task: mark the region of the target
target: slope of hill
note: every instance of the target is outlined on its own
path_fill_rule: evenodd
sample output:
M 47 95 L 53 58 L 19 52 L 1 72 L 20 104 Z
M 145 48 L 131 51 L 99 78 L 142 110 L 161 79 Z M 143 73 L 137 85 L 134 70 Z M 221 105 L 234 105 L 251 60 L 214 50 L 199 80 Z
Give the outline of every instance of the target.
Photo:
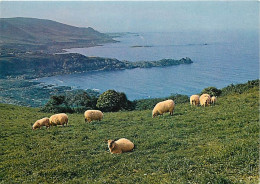
M 188 104 L 177 104 L 173 117 L 166 114 L 160 117 L 151 118 L 151 110 L 110 113 L 105 113 L 103 121 L 86 124 L 82 114 L 69 114 L 69 127 L 53 127 L 49 129 L 31 130 L 31 125 L 38 119 L 52 114 L 40 113 L 37 109 L 4 104 L 0 104 L 0 124 L 1 128 L 0 135 L 0 183 L 125 183 L 231 183 L 258 183 L 259 179 L 258 173 L 259 169 L 259 115 L 258 111 L 259 99 L 259 88 L 255 87 L 242 94 L 234 94 L 219 98 L 216 106 L 206 107 L 192 107 Z M 118 138 L 125 137 L 133 141 L 136 146 L 133 152 L 116 155 L 111 155 L 104 140 Z
M 16 17 L 18 18 L 0 18 L 0 45 L 9 45 L 17 47 L 20 45 L 32 45 L 44 48 L 45 47 L 52 47 L 50 48 L 58 47 L 63 48 L 61 47 L 67 46 L 64 48 L 87 46 L 94 46 L 101 43 L 112 42 L 112 38 L 105 34 L 103 34 L 89 27 L 87 28 L 82 28 L 71 26 L 50 20 L 31 18 Z

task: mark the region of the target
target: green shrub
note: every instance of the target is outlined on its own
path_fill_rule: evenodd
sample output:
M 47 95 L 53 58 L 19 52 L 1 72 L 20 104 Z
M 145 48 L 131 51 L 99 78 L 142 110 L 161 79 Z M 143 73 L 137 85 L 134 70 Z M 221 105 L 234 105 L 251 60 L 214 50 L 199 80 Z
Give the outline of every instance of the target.
M 174 100 L 175 104 L 185 103 L 189 102 L 189 97 L 186 95 L 177 94 L 173 94 L 169 97 L 167 98 L 170 99 Z
M 162 98 L 155 98 L 151 99 L 145 99 L 137 100 L 133 101 L 134 106 L 135 110 L 149 110 L 153 109 L 155 105 L 159 102 L 165 100 Z
M 248 81 L 248 82 L 243 84 L 239 84 L 233 85 L 235 84 L 228 85 L 228 86 L 223 88 L 222 90 L 222 94 L 221 95 L 223 96 L 228 95 L 233 93 L 237 93 L 241 94 L 247 91 L 252 88 L 257 87 L 259 87 L 259 79 L 255 79 L 257 80 Z
M 164 98 L 159 98 L 145 99 L 137 100 L 133 101 L 134 106 L 133 104 L 135 110 L 149 110 L 153 109 L 155 105 L 159 102 L 169 99 L 170 99 L 174 100 L 175 104 L 178 104 L 185 103 L 189 102 L 189 97 L 186 95 L 176 94 L 172 94 L 171 96 Z
M 50 99 L 46 104 L 41 110 L 41 111 L 46 112 L 58 113 L 63 112 L 72 112 L 72 110 L 68 105 L 67 101 L 65 99 L 67 98 L 63 95 L 54 95 L 53 97 L 52 95 Z
M 134 108 L 133 103 L 127 99 L 127 97 L 125 93 L 120 92 L 119 94 L 118 92 L 120 105 L 120 110 L 133 110 Z
M 72 93 L 67 95 L 66 98 L 66 100 L 68 104 L 73 110 L 73 112 L 79 113 L 83 113 L 85 111 L 90 109 L 94 109 L 96 108 L 96 104 L 97 98 L 94 96 L 90 96 L 86 91 L 82 91 L 76 94 Z
M 201 93 L 201 94 L 205 94 L 205 93 L 210 95 L 211 97 L 214 96 L 220 96 L 220 95 L 222 91 L 221 90 L 216 88 L 217 87 L 208 87 L 204 89 L 203 89 Z
M 67 91 L 66 95 L 57 95 L 51 96 L 50 100 L 49 100 L 41 110 L 41 111 L 46 112 L 58 113 L 59 112 L 66 112 L 70 113 L 74 112 L 78 113 L 82 113 L 87 110 L 90 109 L 95 109 L 97 100 L 96 96 L 90 95 L 84 90 L 76 90 L 68 92 Z
M 126 95 L 123 93 L 117 92 L 114 90 L 108 90 L 99 96 L 96 106 L 101 110 L 107 112 L 114 112 L 116 111 L 129 109 L 128 107 L 130 106 L 131 102 L 128 101 Z

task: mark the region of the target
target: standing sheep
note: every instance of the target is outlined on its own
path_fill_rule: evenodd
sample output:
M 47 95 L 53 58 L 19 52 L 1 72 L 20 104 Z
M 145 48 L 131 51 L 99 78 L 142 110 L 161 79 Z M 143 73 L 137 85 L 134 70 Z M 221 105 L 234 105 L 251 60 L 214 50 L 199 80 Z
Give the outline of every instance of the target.
M 85 123 L 86 122 L 88 121 L 89 123 L 94 120 L 96 120 L 101 121 L 103 117 L 103 113 L 99 110 L 89 110 L 85 111 L 84 115 L 85 119 Z
M 154 117 L 158 115 L 162 115 L 163 113 L 170 112 L 170 115 L 173 115 L 174 107 L 175 109 L 175 104 L 173 100 L 167 100 L 160 102 L 156 104 L 152 112 L 152 117 Z
M 46 126 L 46 128 L 49 128 L 50 124 L 49 118 L 45 117 L 46 118 L 43 118 L 39 120 L 38 120 L 33 124 L 32 129 L 34 130 L 38 128 L 41 128 L 42 126 Z
M 218 99 L 214 96 L 212 97 L 211 98 L 211 104 L 215 105 L 215 104 L 217 100 Z
M 190 98 L 190 104 L 193 105 L 198 106 L 200 102 L 199 97 L 199 95 L 192 95 Z
M 108 142 L 108 147 L 111 153 L 111 154 L 118 153 L 128 152 L 132 150 L 133 150 L 134 146 L 134 144 L 129 140 L 125 138 L 122 138 L 116 141 L 114 140 L 110 140 L 106 141 Z
M 202 94 L 199 99 L 200 101 L 200 105 L 205 107 L 206 106 L 210 105 L 211 101 L 211 98 L 209 94 Z
M 61 113 L 59 114 L 52 115 L 49 119 L 50 121 L 50 125 L 54 126 L 59 125 L 63 125 L 63 127 L 65 123 L 67 127 L 68 121 L 68 117 L 65 113 Z

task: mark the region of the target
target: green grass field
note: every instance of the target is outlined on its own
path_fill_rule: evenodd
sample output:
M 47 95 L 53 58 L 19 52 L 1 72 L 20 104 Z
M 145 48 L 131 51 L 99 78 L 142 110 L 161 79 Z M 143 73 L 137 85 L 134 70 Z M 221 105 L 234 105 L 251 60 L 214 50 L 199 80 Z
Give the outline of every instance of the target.
M 53 127 L 49 129 L 31 130 L 31 126 L 36 120 L 52 114 L 38 112 L 39 109 L 0 104 L 0 121 L 1 125 L 0 138 L 0 183 L 136 183 L 232 183 L 259 183 L 259 177 L 259 92 L 258 88 L 254 88 L 243 94 L 235 94 L 219 98 L 216 106 L 206 107 L 192 107 L 188 104 L 177 104 L 173 116 L 168 115 L 152 118 L 151 110 L 110 113 L 105 113 L 103 121 L 85 124 L 83 114 L 69 114 L 69 127 Z M 109 153 L 105 139 L 114 139 L 124 137 L 130 139 L 136 146 L 133 152 L 126 153 L 118 155 Z

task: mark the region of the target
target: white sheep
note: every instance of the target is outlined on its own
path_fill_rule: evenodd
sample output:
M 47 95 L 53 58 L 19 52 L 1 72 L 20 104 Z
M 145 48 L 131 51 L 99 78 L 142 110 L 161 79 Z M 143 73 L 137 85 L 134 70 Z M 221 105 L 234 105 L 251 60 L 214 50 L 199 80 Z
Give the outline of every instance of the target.
M 87 121 L 90 122 L 94 120 L 96 120 L 101 121 L 103 117 L 103 113 L 99 110 L 87 110 L 87 112 L 86 110 L 84 114 L 85 120 L 86 123 Z
M 200 99 L 199 95 L 192 95 L 190 98 L 190 103 L 191 105 L 195 105 L 195 106 L 199 105 L 200 102 L 199 97 Z
M 152 117 L 154 117 L 158 115 L 162 115 L 163 113 L 170 112 L 170 115 L 173 115 L 174 107 L 175 109 L 175 104 L 173 100 L 167 100 L 160 102 L 156 104 L 152 112 Z
M 63 113 L 61 113 L 59 114 L 52 115 L 49 119 L 50 123 L 50 125 L 54 126 L 59 125 L 63 125 L 63 127 L 65 123 L 67 127 L 68 122 L 68 118 L 67 114 Z
M 128 152 L 132 150 L 133 150 L 134 146 L 134 144 L 129 140 L 125 138 L 122 138 L 116 141 L 114 140 L 110 140 L 106 141 L 108 142 L 108 147 L 111 153 L 111 154 L 118 153 Z
M 202 94 L 199 99 L 200 101 L 200 105 L 205 107 L 206 106 L 210 105 L 211 101 L 211 98 L 209 94 Z
M 49 118 L 45 117 L 46 118 L 43 118 L 39 120 L 38 120 L 33 124 L 32 129 L 34 130 L 38 128 L 41 128 L 42 126 L 46 126 L 47 129 L 50 125 Z
M 215 105 L 215 104 L 217 100 L 218 99 L 214 96 L 212 96 L 211 99 L 211 104 Z

